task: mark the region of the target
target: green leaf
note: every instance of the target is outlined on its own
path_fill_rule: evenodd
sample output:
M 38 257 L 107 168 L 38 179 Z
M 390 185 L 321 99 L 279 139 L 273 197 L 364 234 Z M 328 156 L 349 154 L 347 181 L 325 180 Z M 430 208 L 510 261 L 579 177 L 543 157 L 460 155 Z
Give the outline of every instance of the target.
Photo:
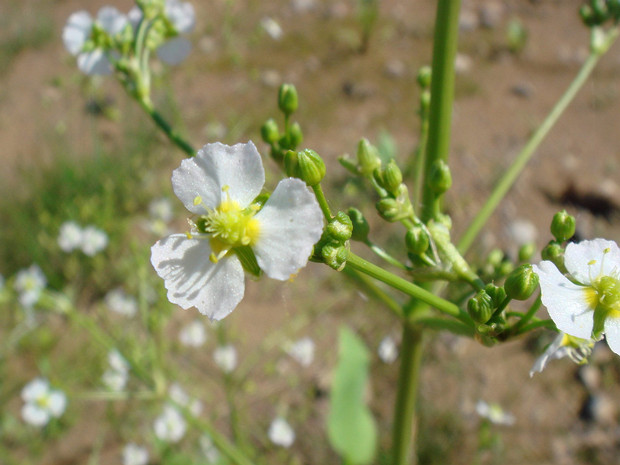
M 363 465 L 371 463 L 375 455 L 377 440 L 377 429 L 372 415 L 363 398 L 368 379 L 369 354 L 363 343 L 350 329 L 342 327 L 339 334 L 339 360 L 334 377 L 331 392 L 328 420 L 328 438 L 333 449 L 342 456 L 346 463 Z

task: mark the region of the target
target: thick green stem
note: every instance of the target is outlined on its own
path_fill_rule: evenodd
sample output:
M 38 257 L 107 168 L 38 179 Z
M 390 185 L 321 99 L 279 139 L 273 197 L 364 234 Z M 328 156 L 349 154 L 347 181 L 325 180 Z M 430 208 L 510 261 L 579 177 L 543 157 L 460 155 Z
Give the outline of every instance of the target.
M 415 326 L 404 320 L 403 325 L 402 341 L 400 359 L 400 367 L 397 396 L 394 415 L 392 461 L 392 465 L 409 465 L 416 462 L 415 457 L 411 457 L 414 443 L 414 431 L 416 404 L 422 355 L 422 331 L 419 326 Z
M 316 185 L 312 187 L 320 207 L 328 223 L 332 218 L 331 212 L 326 198 L 324 194 L 320 184 Z
M 574 98 L 586 81 L 601 57 L 605 53 L 593 51 L 584 63 L 577 75 L 560 99 L 518 155 L 512 164 L 499 181 L 483 206 L 461 238 L 458 244 L 459 251 L 464 254 L 469 248 L 489 218 L 515 182 L 517 178 L 540 144 Z M 615 34 L 610 34 L 610 42 L 615 40 Z
M 440 202 L 436 202 L 436 194 L 428 185 L 430 169 L 437 160 L 443 160 L 447 162 L 449 153 L 454 93 L 454 64 L 456 55 L 458 38 L 458 23 L 460 7 L 460 0 L 438 0 L 434 37 L 431 88 L 431 96 L 427 150 L 425 159 L 421 217 L 424 222 L 436 217 L 439 212 Z
M 192 157 L 196 154 L 196 150 L 186 141 L 172 127 L 161 115 L 160 113 L 155 110 L 150 102 L 148 102 L 144 99 L 138 99 L 139 103 L 144 110 L 152 119 L 159 128 L 164 132 L 171 142 L 178 146 L 183 151 L 187 154 L 188 157 Z

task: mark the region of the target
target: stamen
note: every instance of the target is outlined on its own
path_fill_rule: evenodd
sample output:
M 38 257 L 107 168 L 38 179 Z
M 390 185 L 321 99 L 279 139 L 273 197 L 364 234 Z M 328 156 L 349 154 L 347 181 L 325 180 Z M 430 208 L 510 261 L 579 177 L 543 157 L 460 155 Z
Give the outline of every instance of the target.
M 203 201 L 202 197 L 199 195 L 198 195 L 194 198 L 193 202 L 194 206 L 200 205 Z

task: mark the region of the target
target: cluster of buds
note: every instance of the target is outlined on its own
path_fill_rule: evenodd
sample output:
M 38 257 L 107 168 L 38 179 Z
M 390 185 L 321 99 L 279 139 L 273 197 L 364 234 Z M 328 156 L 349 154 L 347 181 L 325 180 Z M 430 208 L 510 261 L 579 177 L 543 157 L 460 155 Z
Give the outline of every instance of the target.
M 620 3 L 616 0 L 591 0 L 582 6 L 579 11 L 581 17 L 585 25 L 592 27 L 602 26 L 606 22 L 611 21 L 616 25 L 620 19 Z
M 313 260 L 323 262 L 332 268 L 338 271 L 342 271 L 346 265 L 349 252 L 349 240 L 353 235 L 354 225 L 350 217 L 345 212 L 338 212 L 336 216 L 329 222 L 325 229 L 321 238 L 315 247 L 315 251 Z
M 290 117 L 298 109 L 298 95 L 294 85 L 285 83 L 280 86 L 278 94 L 278 107 L 285 117 L 285 126 L 283 134 L 280 131 L 277 122 L 272 118 L 268 119 L 261 127 L 261 135 L 264 142 L 270 145 L 270 156 L 282 166 L 286 155 L 289 151 L 294 151 L 301 143 L 303 139 L 303 134 L 300 125 L 296 122 L 289 123 Z
M 564 263 L 564 257 L 565 243 L 574 236 L 576 225 L 575 218 L 564 210 L 555 214 L 552 220 L 550 229 L 551 233 L 554 238 L 545 246 L 541 252 L 541 256 L 543 260 L 547 260 L 553 262 L 559 270 L 565 270 Z

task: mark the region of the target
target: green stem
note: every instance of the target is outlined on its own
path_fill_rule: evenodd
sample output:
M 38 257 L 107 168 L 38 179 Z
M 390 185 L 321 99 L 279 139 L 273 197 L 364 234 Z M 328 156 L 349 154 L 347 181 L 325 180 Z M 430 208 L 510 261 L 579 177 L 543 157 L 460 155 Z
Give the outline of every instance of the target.
M 474 337 L 475 331 L 473 327 L 464 324 L 458 321 L 442 318 L 422 316 L 418 318 L 414 316 L 409 321 L 433 330 L 440 331 L 446 330 L 454 334 L 472 338 Z
M 421 218 L 425 223 L 429 220 L 436 217 L 439 212 L 440 202 L 436 202 L 436 195 L 427 183 L 431 168 L 437 160 L 443 160 L 447 162 L 449 153 L 454 93 L 454 64 L 456 55 L 458 36 L 458 25 L 460 6 L 460 0 L 438 0 L 435 25 L 432 66 L 431 95 L 427 150 L 425 158 L 424 174 L 424 182 L 422 188 Z
M 196 150 L 186 141 L 172 127 L 153 107 L 152 104 L 144 99 L 138 99 L 139 103 L 144 110 L 151 118 L 160 129 L 164 132 L 171 142 L 178 146 L 180 149 L 186 153 L 188 157 L 192 157 L 196 154 Z
M 364 242 L 375 254 L 384 260 L 388 263 L 402 270 L 407 271 L 410 269 L 405 265 L 389 254 L 384 250 L 375 244 L 370 241 L 367 238 Z
M 461 238 L 458 244 L 459 251 L 464 254 L 470 247 L 482 228 L 510 189 L 523 169 L 545 137 L 555 124 L 581 88 L 588 78 L 604 52 L 596 52 L 592 51 L 575 78 L 543 122 L 517 156 L 514 161 L 497 184 L 485 203 Z M 610 41 L 615 40 L 615 36 L 611 36 Z
M 403 312 L 401 306 L 394 299 L 375 284 L 369 277 L 362 273 L 349 267 L 344 267 L 346 268 L 342 271 L 353 279 L 362 283 L 362 288 L 364 292 L 369 294 L 384 304 L 399 318 L 403 318 Z
M 459 307 L 448 301 L 435 295 L 428 291 L 375 265 L 356 255 L 350 251 L 347 261 L 347 266 L 366 274 L 394 288 L 403 292 L 412 297 L 428 304 L 447 314 L 460 319 L 462 318 Z
M 394 413 L 392 463 L 394 465 L 409 465 L 416 462 L 415 458 L 411 458 L 414 442 L 414 431 L 416 403 L 422 355 L 422 331 L 420 327 L 412 325 L 409 321 L 403 321 L 402 341 L 400 359 L 400 366 L 397 396 Z
M 542 304 L 541 299 L 540 293 L 536 300 L 525 315 L 514 325 L 511 331 L 517 334 L 521 328 L 531 320 L 538 310 Z
M 414 182 L 413 203 L 415 211 L 419 211 L 421 202 L 422 187 L 423 181 L 423 176 L 427 146 L 429 125 L 428 109 L 425 104 L 421 102 L 420 107 L 420 116 L 421 122 L 419 143 L 413 165 L 413 178 Z M 425 94 L 430 94 L 428 90 L 423 90 L 423 99 Z
M 320 207 L 327 221 L 331 221 L 332 217 L 330 209 L 326 198 L 324 194 L 320 184 L 316 185 L 312 187 Z
M 557 328 L 555 324 L 552 320 L 541 320 L 536 318 L 532 318 L 533 322 L 520 328 L 520 330 L 514 333 L 514 337 L 528 332 L 538 328 L 544 327 L 551 330 L 557 331 Z

